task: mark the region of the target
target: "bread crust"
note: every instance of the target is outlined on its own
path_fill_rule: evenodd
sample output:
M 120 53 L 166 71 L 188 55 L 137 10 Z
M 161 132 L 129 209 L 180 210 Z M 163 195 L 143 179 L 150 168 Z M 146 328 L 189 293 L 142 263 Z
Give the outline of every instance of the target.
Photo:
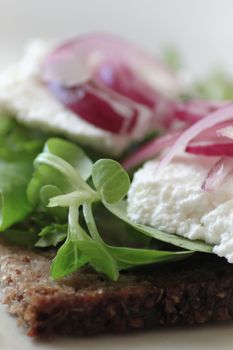
M 139 269 L 121 274 L 119 281 L 113 282 L 89 268 L 85 268 L 74 274 L 62 280 L 55 282 L 50 279 L 49 274 L 51 259 L 50 253 L 46 256 L 19 248 L 0 245 L 0 253 L 2 301 L 9 306 L 10 313 L 17 316 L 20 324 L 25 326 L 29 336 L 74 335 L 85 335 L 109 332 L 123 332 L 131 330 L 149 329 L 161 326 L 180 324 L 200 324 L 211 321 L 224 321 L 232 319 L 233 313 L 233 265 L 216 256 L 207 254 L 197 254 L 192 258 L 174 263 L 152 266 L 148 269 Z

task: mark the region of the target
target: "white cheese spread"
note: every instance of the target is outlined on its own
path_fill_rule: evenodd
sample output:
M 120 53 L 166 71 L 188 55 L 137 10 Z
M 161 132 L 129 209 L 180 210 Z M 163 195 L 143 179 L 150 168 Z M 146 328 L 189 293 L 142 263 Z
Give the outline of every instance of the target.
M 173 233 L 186 237 L 192 240 L 199 239 L 214 245 L 213 251 L 220 256 L 226 257 L 229 262 L 233 263 L 233 182 L 230 174 L 218 189 L 208 192 L 202 190 L 201 186 L 211 166 L 216 162 L 216 158 L 188 156 L 184 156 L 176 159 L 166 167 L 159 172 L 157 171 L 158 161 L 153 161 L 147 162 L 142 168 L 135 173 L 129 193 L 128 198 L 128 214 L 129 218 L 138 223 L 149 225 L 166 232 Z

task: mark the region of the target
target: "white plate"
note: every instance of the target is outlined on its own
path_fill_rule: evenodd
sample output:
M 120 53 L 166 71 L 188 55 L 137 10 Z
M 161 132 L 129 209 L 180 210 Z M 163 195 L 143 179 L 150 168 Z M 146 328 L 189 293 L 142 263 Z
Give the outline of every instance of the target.
M 206 326 L 176 328 L 158 329 L 154 331 L 136 333 L 125 335 L 97 336 L 99 337 L 77 338 L 61 339 L 42 341 L 36 341 L 27 337 L 21 328 L 17 328 L 15 319 L 7 314 L 5 308 L 1 306 L 0 311 L 1 326 L 0 327 L 0 349 L 5 350 L 92 350 L 150 350 L 154 349 L 163 350 L 232 350 L 233 340 L 233 323 L 214 324 Z

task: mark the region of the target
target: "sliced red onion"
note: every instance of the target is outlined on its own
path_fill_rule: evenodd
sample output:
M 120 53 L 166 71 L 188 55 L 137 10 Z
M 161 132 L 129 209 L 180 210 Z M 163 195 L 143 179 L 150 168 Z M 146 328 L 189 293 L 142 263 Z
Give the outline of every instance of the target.
M 232 140 L 233 138 L 233 126 L 231 125 L 226 125 L 223 127 L 218 129 L 220 130 L 217 130 L 217 135 L 220 136 L 227 138 Z
M 153 57 L 145 53 L 137 47 L 123 39 L 118 38 L 112 35 L 102 34 L 90 34 L 66 42 L 51 53 L 44 62 L 42 69 L 42 77 L 52 93 L 58 100 L 84 120 L 102 129 L 116 133 L 130 133 L 140 124 L 147 124 L 147 129 L 155 125 L 160 126 L 161 103 L 170 106 L 170 102 L 165 96 L 174 96 L 178 90 L 177 77 Z M 168 115 L 168 109 L 164 109 Z
M 126 65 L 126 63 L 116 63 L 113 61 L 108 62 L 104 62 L 98 69 L 94 78 L 97 83 L 101 86 L 105 86 L 121 95 L 125 96 L 131 100 L 148 107 L 152 109 L 155 107 L 155 102 L 160 99 L 160 94 L 155 90 L 151 89 L 149 85 L 146 85 L 144 81 L 140 80 L 140 79 L 131 68 Z
M 208 114 L 215 111 L 220 108 L 224 106 L 226 103 L 225 101 L 215 101 L 196 100 L 192 100 L 190 101 L 182 102 L 175 105 L 175 111 L 174 109 L 175 117 L 178 119 L 186 122 L 192 124 L 198 121 L 202 118 L 206 116 Z
M 54 50 L 47 58 L 43 66 L 43 78 L 47 81 L 60 81 L 61 84 L 67 86 L 75 86 L 88 81 L 93 78 L 93 73 L 96 79 L 104 82 L 111 86 L 117 84 L 121 81 L 130 84 L 127 80 L 132 80 L 131 74 L 136 81 L 146 85 L 148 89 L 152 88 L 151 92 L 155 91 L 172 96 L 176 95 L 179 87 L 177 78 L 174 72 L 164 65 L 153 56 L 144 52 L 143 50 L 126 40 L 110 34 L 97 33 L 84 35 L 67 41 Z M 142 88 L 140 94 L 144 94 Z M 121 73 L 120 77 L 117 75 Z
M 202 189 L 206 191 L 211 191 L 219 188 L 223 181 L 229 174 L 233 169 L 233 158 L 223 157 L 218 160 L 210 170 L 207 176 L 202 185 Z
M 127 158 L 122 162 L 123 167 L 127 170 L 129 170 L 133 168 L 134 167 L 139 165 L 145 161 L 154 157 L 161 151 L 172 145 L 180 135 L 181 135 L 182 131 L 177 131 L 157 138 L 147 143 L 140 148 L 134 153 Z
M 224 130 L 231 125 L 232 125 L 232 121 L 225 121 L 217 124 L 200 132 L 198 136 L 194 138 L 192 143 L 186 147 L 186 152 L 192 153 L 197 155 L 222 156 L 231 156 L 233 152 L 232 143 L 226 142 L 226 138 L 225 138 L 217 134 L 220 128 L 224 128 Z M 122 163 L 124 167 L 128 170 L 157 155 L 157 153 L 173 145 L 173 143 L 177 140 L 179 136 L 182 136 L 184 129 L 176 132 L 170 133 L 164 136 L 155 139 L 151 141 L 144 145 L 126 159 Z
M 108 94 L 107 97 L 103 90 L 97 90 L 89 83 L 81 85 L 83 86 L 66 88 L 54 82 L 48 84 L 50 89 L 59 99 L 63 104 L 73 112 L 84 118 L 86 121 L 95 126 L 113 133 L 121 134 L 130 133 L 136 124 L 138 115 L 141 111 L 136 104 L 134 109 L 128 102 L 123 99 L 119 100 L 119 96 L 112 96 L 110 101 Z M 91 109 L 92 113 L 88 113 Z
M 224 130 L 232 126 L 232 121 L 226 121 L 213 126 L 213 127 L 207 129 L 200 133 L 193 141 L 197 142 L 208 141 L 206 140 L 213 141 L 217 141 L 215 142 L 223 141 L 227 142 L 227 138 L 220 133 L 221 130 Z
M 187 153 L 191 153 L 196 155 L 215 156 L 226 156 L 233 157 L 233 143 L 228 143 L 207 142 L 203 143 L 191 143 L 187 146 L 186 151 Z
M 184 131 L 180 137 L 176 141 L 167 153 L 160 163 L 159 168 L 160 169 L 166 166 L 173 158 L 173 157 L 186 149 L 190 141 L 202 133 L 206 130 L 222 122 L 226 122 L 233 119 L 233 103 L 228 103 L 227 105 L 209 114 L 205 117 Z

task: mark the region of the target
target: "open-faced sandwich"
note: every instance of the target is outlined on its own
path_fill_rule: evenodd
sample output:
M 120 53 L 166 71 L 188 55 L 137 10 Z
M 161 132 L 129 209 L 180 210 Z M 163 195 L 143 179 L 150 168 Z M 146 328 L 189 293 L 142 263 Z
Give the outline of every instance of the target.
M 228 101 L 182 100 L 182 83 L 178 75 L 146 53 L 124 40 L 107 34 L 92 34 L 73 39 L 57 45 L 38 40 L 30 46 L 23 60 L 0 73 L 0 229 L 1 233 L 0 264 L 2 302 L 9 305 L 9 309 L 27 329 L 29 335 L 74 334 L 81 335 L 152 328 L 161 325 L 202 323 L 214 320 L 227 320 L 233 318 L 233 188 L 231 175 L 233 168 L 233 103 Z

